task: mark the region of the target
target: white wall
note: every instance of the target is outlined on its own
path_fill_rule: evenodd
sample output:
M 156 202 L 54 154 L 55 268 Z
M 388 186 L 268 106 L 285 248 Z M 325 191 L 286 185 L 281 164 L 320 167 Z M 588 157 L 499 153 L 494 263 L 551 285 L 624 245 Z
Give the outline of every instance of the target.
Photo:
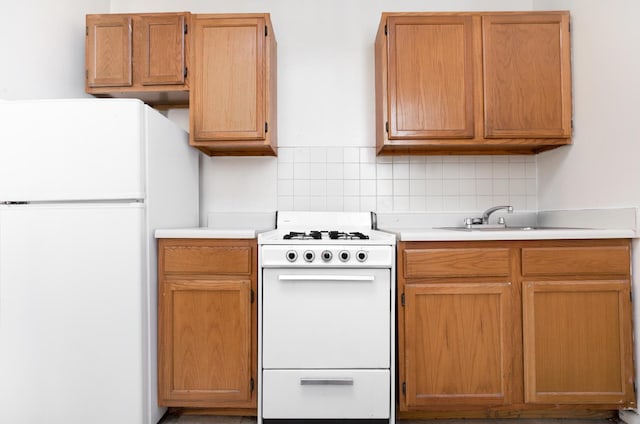
M 574 118 L 574 129 L 573 145 L 538 155 L 538 202 L 540 210 L 640 206 L 640 26 L 637 22 L 637 17 L 640 13 L 640 2 L 633 0 L 590 1 L 580 0 L 534 0 L 534 7 L 538 9 L 567 9 L 571 11 Z
M 112 0 L 111 12 L 127 12 L 188 10 L 195 13 L 270 12 L 278 44 L 278 122 L 280 154 L 278 158 L 201 158 L 201 217 L 213 211 L 265 211 L 283 209 L 409 211 L 478 210 L 497 203 L 513 202 L 517 209 L 536 209 L 535 157 L 468 158 L 438 157 L 429 162 L 423 158 L 376 159 L 371 150 L 375 144 L 374 105 L 374 41 L 381 13 L 387 11 L 526 10 L 531 9 L 531 0 L 348 0 L 160 0 Z M 187 122 L 184 110 L 170 113 L 172 119 Z
M 12 0 L 3 2 L 0 6 L 0 52 L 2 56 L 2 64 L 0 68 L 0 99 L 64 98 L 88 97 L 84 92 L 84 51 L 85 13 L 105 13 L 109 11 L 109 0 L 58 0 L 54 1 L 42 0 Z

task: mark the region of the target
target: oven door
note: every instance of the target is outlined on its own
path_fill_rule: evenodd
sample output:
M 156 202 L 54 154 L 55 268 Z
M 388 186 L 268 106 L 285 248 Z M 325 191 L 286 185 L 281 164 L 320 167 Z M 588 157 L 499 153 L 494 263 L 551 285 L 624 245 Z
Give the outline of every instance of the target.
M 390 368 L 390 342 L 391 280 L 390 269 L 320 269 L 316 268 L 300 269 L 269 269 L 263 269 L 263 283 L 262 314 L 263 336 L 262 340 L 263 356 L 262 366 L 266 369 L 327 368 L 333 369 L 348 368 Z

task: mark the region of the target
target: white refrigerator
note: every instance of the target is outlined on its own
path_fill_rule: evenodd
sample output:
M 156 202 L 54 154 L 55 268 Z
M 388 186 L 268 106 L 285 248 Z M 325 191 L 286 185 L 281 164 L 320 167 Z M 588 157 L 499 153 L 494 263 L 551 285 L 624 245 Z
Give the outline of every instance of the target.
M 198 225 L 198 152 L 188 146 L 188 134 L 159 113 L 137 100 L 101 99 L 76 99 L 70 100 L 0 101 L 0 421 L 15 424 L 47 423 L 52 424 L 156 424 L 165 410 L 157 405 L 156 317 L 157 313 L 157 265 L 154 229 L 164 227 L 192 227 Z

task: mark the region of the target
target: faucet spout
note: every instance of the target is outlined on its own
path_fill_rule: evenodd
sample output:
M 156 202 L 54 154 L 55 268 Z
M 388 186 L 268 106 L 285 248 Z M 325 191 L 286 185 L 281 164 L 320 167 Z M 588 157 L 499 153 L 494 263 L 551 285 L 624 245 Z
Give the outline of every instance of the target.
M 490 215 L 499 210 L 507 210 L 508 213 L 513 213 L 514 208 L 512 207 L 514 206 L 505 205 L 503 206 L 498 206 L 492 207 L 484 211 L 482 215 L 482 224 L 488 224 L 489 222 Z

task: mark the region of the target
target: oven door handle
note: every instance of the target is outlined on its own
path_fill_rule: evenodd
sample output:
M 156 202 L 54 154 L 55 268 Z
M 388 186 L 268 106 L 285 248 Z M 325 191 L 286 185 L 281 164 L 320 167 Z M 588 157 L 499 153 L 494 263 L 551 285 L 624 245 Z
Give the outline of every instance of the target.
M 329 385 L 336 386 L 353 386 L 354 382 L 353 378 L 319 378 L 302 377 L 300 380 L 300 385 L 321 386 L 325 386 Z
M 282 274 L 277 277 L 281 281 L 374 281 L 375 277 L 371 275 L 336 275 L 326 274 L 322 275 L 312 274 Z

